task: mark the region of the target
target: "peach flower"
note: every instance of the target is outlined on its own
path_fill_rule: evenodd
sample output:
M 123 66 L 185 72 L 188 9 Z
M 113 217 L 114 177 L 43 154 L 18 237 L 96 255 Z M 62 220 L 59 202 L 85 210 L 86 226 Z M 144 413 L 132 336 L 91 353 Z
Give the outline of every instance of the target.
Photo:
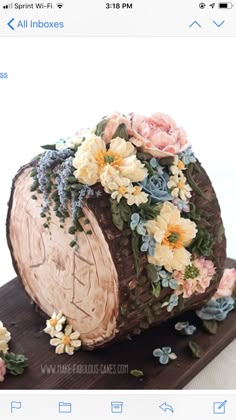
M 231 296 L 235 287 L 236 287 L 236 269 L 234 268 L 230 269 L 225 269 L 222 277 L 217 291 L 213 298 L 217 299 L 223 297 Z
M 212 279 L 215 273 L 215 268 L 212 261 L 208 260 L 202 257 L 192 261 L 190 265 L 186 266 L 184 271 L 174 271 L 173 276 L 179 285 L 174 293 L 178 295 L 182 294 L 184 298 L 189 298 L 192 294 L 197 293 L 204 293 L 209 286 Z
M 4 362 L 2 358 L 0 358 L 0 382 L 3 382 L 4 380 L 4 379 L 6 372 L 6 367 Z
M 121 124 L 125 124 L 127 128 L 127 130 L 130 129 L 131 125 L 130 118 L 128 118 L 122 114 L 117 112 L 115 112 L 115 113 L 105 118 L 107 121 L 103 134 L 103 139 L 107 145 L 108 142 L 109 144 L 112 139 L 118 128 Z
M 175 122 L 170 116 L 159 113 L 155 113 L 150 118 L 140 115 L 134 115 L 131 129 L 127 131 L 131 137 L 130 141 L 138 147 L 140 147 L 143 151 L 148 153 L 155 157 L 161 158 L 171 156 L 178 154 L 186 149 L 190 146 L 185 131 L 177 126 Z

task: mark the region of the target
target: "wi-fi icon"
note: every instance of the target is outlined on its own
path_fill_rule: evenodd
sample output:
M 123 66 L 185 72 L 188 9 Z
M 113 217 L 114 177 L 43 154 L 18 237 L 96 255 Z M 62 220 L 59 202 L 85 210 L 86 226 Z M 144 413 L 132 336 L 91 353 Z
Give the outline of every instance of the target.
M 63 3 L 57 3 L 57 5 L 56 3 L 57 7 L 61 9 L 64 5 Z

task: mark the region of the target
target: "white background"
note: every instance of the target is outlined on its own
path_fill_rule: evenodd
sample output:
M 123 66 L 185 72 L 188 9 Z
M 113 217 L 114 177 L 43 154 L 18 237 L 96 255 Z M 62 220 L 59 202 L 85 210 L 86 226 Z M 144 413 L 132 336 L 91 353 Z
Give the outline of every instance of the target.
M 79 128 L 93 126 L 104 116 L 115 110 L 123 112 L 134 111 L 148 115 L 154 112 L 163 112 L 171 115 L 187 132 L 195 153 L 209 174 L 219 198 L 228 241 L 227 255 L 236 259 L 236 249 L 235 240 L 236 234 L 235 211 L 236 207 L 235 180 L 235 126 L 236 114 L 235 109 L 236 87 L 235 79 L 236 67 L 234 56 L 236 40 L 232 38 L 57 38 L 12 39 L 6 38 L 1 40 L 0 72 L 9 71 L 9 80 L 0 80 L 0 128 L 1 150 L 0 180 L 1 184 L 0 219 L 1 269 L 0 284 L 5 283 L 15 276 L 5 238 L 5 221 L 11 181 L 19 167 L 27 162 L 40 151 L 39 145 L 52 142 L 75 133 Z

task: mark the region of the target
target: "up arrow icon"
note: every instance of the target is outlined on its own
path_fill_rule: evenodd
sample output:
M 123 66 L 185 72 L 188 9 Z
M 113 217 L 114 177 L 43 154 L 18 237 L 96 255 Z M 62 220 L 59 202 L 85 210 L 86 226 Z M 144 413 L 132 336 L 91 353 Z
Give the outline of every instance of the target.
M 201 28 L 201 24 L 200 26 L 199 22 L 197 22 L 196 20 L 192 22 L 189 27 L 190 29 L 193 25 L 197 24 L 196 25 Z

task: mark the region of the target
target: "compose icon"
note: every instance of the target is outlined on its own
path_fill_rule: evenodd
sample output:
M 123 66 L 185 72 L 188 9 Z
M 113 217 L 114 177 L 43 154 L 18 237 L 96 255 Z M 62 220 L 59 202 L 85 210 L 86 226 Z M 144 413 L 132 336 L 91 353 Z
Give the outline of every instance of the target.
M 213 405 L 213 413 L 216 414 L 225 414 L 225 409 L 227 402 L 227 400 L 225 400 L 221 402 L 214 402 Z
M 71 403 L 59 402 L 58 409 L 59 407 L 59 413 L 71 413 L 72 411 L 72 405 Z

